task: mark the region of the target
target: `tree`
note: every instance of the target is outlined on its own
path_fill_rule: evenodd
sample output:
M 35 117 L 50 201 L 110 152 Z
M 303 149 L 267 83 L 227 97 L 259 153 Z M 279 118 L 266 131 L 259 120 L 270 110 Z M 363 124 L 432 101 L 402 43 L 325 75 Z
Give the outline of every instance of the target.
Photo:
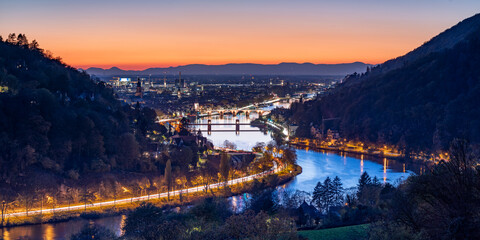
M 413 232 L 423 232 L 427 234 L 430 239 L 480 239 L 480 232 L 477 230 L 480 226 L 479 215 L 480 217 L 480 176 L 479 157 L 475 156 L 466 141 L 456 139 L 450 144 L 450 161 L 442 161 L 424 174 L 410 177 L 407 182 L 399 187 L 401 191 L 396 192 L 394 203 L 392 205 L 392 211 L 387 215 L 390 217 L 388 222 L 400 223 L 405 228 Z
M 29 49 L 34 50 L 40 50 L 39 45 L 39 44 L 35 39 L 29 44 L 28 48 L 29 46 Z
M 252 211 L 246 211 L 245 213 L 232 216 L 226 220 L 225 226 L 223 228 L 226 238 L 235 239 L 247 239 L 258 240 L 263 239 L 272 240 L 276 239 L 293 240 L 298 238 L 295 225 L 292 219 L 286 218 L 272 217 L 263 212 L 256 214 Z
M 274 197 L 276 196 L 274 191 L 273 188 L 268 188 L 252 193 L 251 199 L 249 200 L 248 205 L 249 208 L 257 213 L 262 212 L 260 211 L 266 212 L 270 214 L 274 214 L 278 209 L 278 203 L 276 198 Z
M 17 44 L 24 47 L 28 47 L 28 43 L 29 44 L 26 36 L 25 35 L 20 33 L 19 35 L 18 33 L 17 40 Z
M 36 195 L 35 191 L 31 191 L 27 189 L 25 189 L 18 195 L 17 200 L 24 206 L 26 214 L 28 217 L 28 213 L 33 206 L 34 202 L 36 199 Z
M 15 200 L 15 193 L 13 190 L 4 188 L 0 188 L 0 190 L 2 193 L 0 196 L 0 204 L 1 216 L 1 220 L 0 227 L 3 226 L 5 218 L 6 213 L 9 205 L 10 204 Z
M 157 234 L 158 234 L 157 229 L 152 228 L 159 220 L 159 219 L 163 214 L 161 208 L 157 207 L 150 203 L 142 203 L 140 206 L 130 213 L 128 215 L 123 228 L 126 237 L 129 236 L 133 237 L 148 236 L 152 237 Z M 150 237 L 146 239 L 151 239 Z
M 181 221 L 176 220 L 182 216 L 173 214 L 169 215 L 163 213 L 163 209 L 157 207 L 150 203 L 143 203 L 128 215 L 123 227 L 124 233 L 124 237 L 127 239 L 143 239 L 148 240 L 159 239 L 163 240 L 170 239 L 174 240 L 177 239 L 184 239 L 184 236 L 187 230 Z
M 343 184 L 338 176 L 335 176 L 335 177 L 332 184 L 332 188 L 334 201 L 332 202 L 336 205 L 339 205 L 343 203 Z
M 37 49 L 39 44 L 33 40 L 29 45 L 27 37 L 23 34 L 9 34 L 8 43 L 0 41 L 0 59 L 8 59 L 8 61 L 0 61 L 0 84 L 9 90 L 0 95 L 0 187 L 14 190 L 21 200 L 16 202 L 17 206 L 26 202 L 26 211 L 30 211 L 32 199 L 27 198 L 36 194 L 33 189 L 29 189 L 33 183 L 40 188 L 41 193 L 35 201 L 35 207 L 40 208 L 45 199 L 52 196 L 53 191 L 45 191 L 44 181 L 37 180 L 40 175 L 52 175 L 51 183 L 57 188 L 62 184 L 62 177 L 78 179 L 91 172 L 107 172 L 112 170 L 141 171 L 151 165 L 149 161 L 139 162 L 140 146 L 137 142 L 148 142 L 142 134 L 133 135 L 133 111 L 119 102 L 115 97 L 112 89 L 105 87 L 105 83 L 97 83 L 86 73 L 52 59 L 47 59 L 45 54 Z M 142 108 L 144 120 L 141 131 L 151 132 L 159 124 L 152 124 L 155 113 Z M 49 201 L 56 205 L 56 198 Z M 162 161 L 162 170 L 166 161 Z M 28 178 L 34 181 L 24 181 Z M 9 209 L 12 205 L 6 204 Z
M 277 146 L 281 146 L 285 144 L 285 138 L 286 136 L 282 133 L 278 131 L 273 131 L 271 134 L 271 135 Z
M 200 171 L 202 176 L 203 185 L 205 186 L 205 191 L 208 191 L 208 186 L 213 180 L 218 178 L 218 176 L 219 168 L 218 170 L 219 165 L 213 161 L 207 160 L 203 165 Z
M 297 159 L 297 155 L 295 149 L 290 147 L 285 147 L 281 149 L 282 154 L 281 158 L 282 162 L 286 163 L 288 165 L 292 166 L 296 165 Z
M 377 177 L 374 177 L 373 181 L 366 171 L 364 172 L 359 179 L 359 182 L 357 186 L 357 198 L 359 203 L 363 205 L 369 206 L 373 206 L 377 204 L 379 195 L 382 188 L 382 186 L 380 182 Z
M 226 198 L 217 198 L 209 197 L 192 207 L 190 213 L 196 217 L 204 220 L 208 222 L 224 223 L 227 218 L 232 215 L 231 209 L 228 202 Z
M 371 178 L 367 172 L 365 172 L 360 176 L 359 181 L 357 185 L 358 193 L 358 194 L 362 194 L 361 193 L 365 187 L 371 184 L 372 182 Z M 357 197 L 359 197 L 358 195 Z
M 113 179 L 111 179 L 110 184 L 111 189 L 113 198 L 114 198 L 114 207 L 116 203 L 116 201 L 117 199 L 121 189 L 121 185 L 120 184 L 117 180 Z
M 260 153 L 264 151 L 265 145 L 265 143 L 261 142 L 257 142 L 253 148 L 251 149 L 255 152 L 260 152 Z
M 372 180 L 371 184 L 374 186 L 381 186 L 382 185 L 380 181 L 377 177 L 378 176 L 374 176 L 374 178 Z
M 117 239 L 117 238 L 113 232 L 109 230 L 104 227 L 96 225 L 90 225 L 88 224 L 83 227 L 81 231 L 71 236 L 70 240 L 87 240 L 91 239 L 106 240 L 110 240 Z
M 118 147 L 118 165 L 123 169 L 132 169 L 134 165 L 140 154 L 139 151 L 139 146 L 137 141 L 136 140 L 134 135 L 130 133 L 127 133 L 120 136 Z
M 17 38 L 15 33 L 10 33 L 7 38 L 6 41 L 8 43 L 12 44 L 16 44 Z
M 188 127 L 189 121 L 187 118 L 183 117 L 180 121 L 180 123 L 177 128 L 177 131 L 180 136 L 185 136 L 190 135 L 190 131 L 188 131 Z
M 66 195 L 65 197 L 67 201 L 69 209 L 71 204 L 77 202 L 79 197 L 79 193 L 80 191 L 76 188 L 71 187 L 67 187 L 66 191 Z
M 297 190 L 293 192 L 286 190 L 285 190 L 283 194 L 283 205 L 288 209 L 296 209 L 304 202 L 311 202 L 311 193 L 305 191 Z
M 226 152 L 223 152 L 221 153 L 220 166 L 219 165 L 220 171 L 221 179 L 224 183 L 226 187 L 228 181 L 230 169 L 230 158 Z
M 83 184 L 82 191 L 80 199 L 81 202 L 84 203 L 84 211 L 86 211 L 87 205 L 87 204 L 91 204 L 95 198 L 95 197 L 94 193 L 89 190 L 87 186 L 87 184 Z
M 189 170 L 190 165 L 192 165 L 194 155 L 197 156 L 193 152 L 190 146 L 182 146 L 180 147 L 176 147 L 171 149 L 170 154 L 170 156 L 173 161 L 174 166 L 178 166 L 182 172 L 185 172 Z
M 316 205 L 318 209 L 328 213 L 331 206 L 340 205 L 343 201 L 343 189 L 342 184 L 340 179 L 337 175 L 332 182 L 330 177 L 326 178 L 322 184 L 322 182 L 318 182 L 315 188 L 313 193 L 312 202 Z
M 228 141 L 230 140 L 226 140 L 223 142 L 223 146 L 226 148 L 231 149 L 236 149 L 237 147 L 235 143 Z
M 172 186 L 172 180 L 173 182 L 172 173 L 171 160 L 169 159 L 166 164 L 165 171 L 165 180 L 167 184 L 167 199 L 170 200 L 169 198 L 170 196 L 170 190 Z

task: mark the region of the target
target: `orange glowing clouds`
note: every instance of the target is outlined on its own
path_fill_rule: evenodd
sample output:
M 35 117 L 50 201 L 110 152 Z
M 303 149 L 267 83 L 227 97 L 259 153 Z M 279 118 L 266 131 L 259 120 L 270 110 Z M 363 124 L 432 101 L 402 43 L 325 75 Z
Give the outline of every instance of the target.
M 361 1 L 346 0 L 339 3 L 324 1 L 175 1 L 78 1 L 45 0 L 40 3 L 33 1 L 3 3 L 0 12 L 0 34 L 5 37 L 9 32 L 24 33 L 31 39 L 35 38 L 43 48 L 51 50 L 56 56 L 61 56 L 66 63 L 78 67 L 107 67 L 115 66 L 127 69 L 143 69 L 149 67 L 162 67 L 196 63 L 205 64 L 216 64 L 248 62 L 263 63 L 295 62 L 334 63 L 361 61 L 369 63 L 379 63 L 406 53 L 457 22 L 474 14 L 480 5 L 479 1 L 467 1 L 457 2 L 425 0 L 420 3 L 408 0 L 397 3 L 373 0 Z M 436 7 L 432 8 L 433 1 Z

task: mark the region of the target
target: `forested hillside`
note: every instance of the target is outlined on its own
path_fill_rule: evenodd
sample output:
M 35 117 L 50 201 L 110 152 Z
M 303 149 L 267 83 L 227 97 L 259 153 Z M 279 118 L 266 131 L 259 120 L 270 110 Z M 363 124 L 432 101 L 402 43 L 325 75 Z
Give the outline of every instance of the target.
M 0 42 L 0 184 L 14 185 L 28 182 L 25 178 L 31 178 L 40 173 L 75 179 L 84 173 L 99 172 L 106 172 L 116 169 L 121 170 L 138 171 L 144 168 L 139 162 L 140 154 L 146 141 L 145 134 L 155 128 L 155 112 L 150 109 L 134 109 L 129 106 L 122 106 L 114 97 L 113 91 L 103 83 L 92 80 L 89 75 L 66 65 L 58 58 L 53 58 L 50 52 L 40 49 L 36 40 L 29 43 L 24 34 L 12 34 L 5 40 Z
M 457 36 L 454 40 L 457 44 L 450 48 L 446 48 L 403 62 L 403 66 L 380 74 L 376 68 L 381 69 L 387 66 L 381 65 L 362 75 L 353 75 L 346 78 L 346 83 L 337 87 L 332 93 L 317 100 L 308 102 L 303 105 L 295 105 L 292 109 L 292 120 L 303 126 L 303 131 L 299 131 L 300 135 L 307 136 L 310 124 L 320 125 L 323 118 L 339 118 L 338 121 L 329 122 L 328 128 L 338 128 L 344 137 L 376 144 L 389 143 L 407 151 L 430 151 L 447 149 L 451 140 L 457 137 L 469 140 L 474 145 L 480 144 L 480 14 L 468 19 L 448 31 L 457 35 L 447 34 L 433 39 L 438 42 L 448 42 L 448 36 Z M 459 30 L 469 31 L 467 35 Z M 468 23 L 468 27 L 463 26 L 464 22 Z M 457 34 L 463 37 L 460 41 Z

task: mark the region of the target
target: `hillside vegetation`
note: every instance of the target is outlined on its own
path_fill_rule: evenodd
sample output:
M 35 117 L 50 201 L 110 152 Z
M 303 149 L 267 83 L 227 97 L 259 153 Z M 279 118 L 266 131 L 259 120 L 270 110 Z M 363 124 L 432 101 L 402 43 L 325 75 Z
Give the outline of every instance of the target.
M 138 161 L 146 141 L 145 134 L 154 129 L 155 112 L 150 109 L 134 109 L 129 106 L 122 106 L 114 97 L 113 91 L 102 82 L 93 81 L 88 74 L 79 71 L 63 63 L 60 58 L 55 58 L 47 51 L 40 49 L 36 41 L 29 43 L 24 34 L 12 34 L 4 41 L 0 41 L 0 185 L 16 188 L 34 183 L 53 184 L 49 181 L 44 182 L 32 181 L 40 174 L 76 179 L 84 173 L 107 172 L 114 170 L 142 171 L 149 168 Z
M 325 118 L 340 118 L 327 124 L 327 128 L 337 128 L 345 138 L 376 144 L 393 144 L 407 152 L 445 150 L 454 138 L 468 139 L 474 145 L 479 145 L 480 139 L 480 14 L 462 22 L 413 52 L 422 52 L 408 55 L 397 59 L 409 59 L 403 62 L 403 67 L 393 68 L 390 61 L 376 67 L 361 75 L 356 74 L 348 76 L 343 84 L 328 95 L 301 105 L 293 105 L 292 110 L 292 120 L 303 126 L 304 131 L 299 131 L 300 135 L 307 136 L 310 124 L 320 125 Z M 455 46 L 427 50 L 430 46 L 453 41 Z M 457 36 L 462 36 L 460 41 Z M 393 70 L 383 71 L 388 68 Z

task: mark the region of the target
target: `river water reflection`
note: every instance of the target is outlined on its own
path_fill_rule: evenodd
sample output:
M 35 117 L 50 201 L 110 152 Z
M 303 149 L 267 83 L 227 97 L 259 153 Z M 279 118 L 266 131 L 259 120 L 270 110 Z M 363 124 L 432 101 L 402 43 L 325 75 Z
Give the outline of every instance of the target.
M 78 232 L 87 224 L 93 224 L 103 226 L 112 231 L 119 236 L 122 234 L 122 225 L 126 217 L 125 215 L 118 216 L 106 217 L 94 220 L 75 219 L 64 222 L 21 226 L 0 229 L 0 239 L 9 240 L 19 239 L 44 240 L 58 240 L 69 239 L 70 236 Z
M 304 171 L 291 182 L 284 186 L 289 189 L 312 192 L 317 182 L 322 181 L 328 176 L 332 177 L 339 176 L 343 183 L 345 188 L 355 187 L 361 174 L 367 171 L 372 177 L 375 176 L 382 182 L 395 183 L 406 178 L 411 174 L 418 172 L 415 165 L 405 164 L 392 160 L 359 155 L 319 151 L 315 151 L 307 149 L 297 149 L 298 163 Z M 29 237 L 23 239 L 66 239 L 73 233 L 77 232 L 86 224 L 100 224 L 114 231 L 117 235 L 121 235 L 121 227 L 125 216 L 117 216 L 115 217 L 107 217 L 93 221 L 81 220 L 79 219 L 61 223 L 36 225 L 30 226 L 22 226 L 5 229 L 0 229 L 0 234 L 5 240 L 16 239 L 23 237 Z M 213 131 L 211 135 L 207 135 L 206 126 L 201 127 L 203 134 L 217 146 L 222 146 L 225 140 L 235 143 L 238 149 L 249 150 L 258 142 L 263 142 L 267 143 L 272 140 L 269 131 L 262 132 L 257 128 L 246 125 L 241 125 L 241 130 L 258 130 L 256 131 L 241 132 L 237 135 L 234 131 L 228 132 L 217 132 Z M 248 123 L 259 116 L 253 112 L 249 117 L 242 115 L 235 117 L 226 114 L 224 117 L 216 116 L 211 117 L 212 123 L 235 123 L 236 119 L 239 119 L 241 123 Z M 214 125 L 211 130 L 235 130 L 235 125 L 224 126 Z M 242 205 L 244 196 L 239 196 L 232 198 L 233 204 Z M 197 122 L 207 123 L 208 119 L 200 119 Z
M 296 189 L 304 191 L 312 191 L 318 181 L 322 181 L 328 176 L 332 177 L 339 176 L 343 183 L 345 188 L 355 187 L 361 174 L 366 171 L 372 178 L 376 176 L 381 182 L 388 182 L 394 184 L 402 179 L 406 179 L 411 174 L 418 171 L 414 165 L 408 164 L 404 164 L 394 160 L 383 158 L 377 158 L 372 156 L 344 153 L 338 153 L 322 151 L 315 151 L 307 149 L 297 149 L 297 163 L 302 167 L 303 172 L 295 178 L 295 180 L 288 184 L 288 188 Z M 245 150 L 251 150 L 254 145 L 258 142 L 262 142 L 267 143 L 272 141 L 269 131 L 241 132 L 237 135 L 234 131 L 236 126 L 230 125 L 226 126 L 212 126 L 212 130 L 216 129 L 223 130 L 232 130 L 232 132 L 213 132 L 206 137 L 213 142 L 215 146 L 222 146 L 225 140 L 235 143 L 238 149 Z M 212 123 L 235 123 L 236 119 L 239 119 L 241 123 L 248 123 L 259 116 L 252 113 L 248 118 L 244 115 L 234 117 L 227 115 L 222 118 L 215 116 L 211 117 Z M 258 130 L 258 128 L 242 125 L 240 130 Z M 201 119 L 196 122 L 206 123 L 208 119 Z M 202 128 L 204 134 L 206 134 L 206 128 Z

